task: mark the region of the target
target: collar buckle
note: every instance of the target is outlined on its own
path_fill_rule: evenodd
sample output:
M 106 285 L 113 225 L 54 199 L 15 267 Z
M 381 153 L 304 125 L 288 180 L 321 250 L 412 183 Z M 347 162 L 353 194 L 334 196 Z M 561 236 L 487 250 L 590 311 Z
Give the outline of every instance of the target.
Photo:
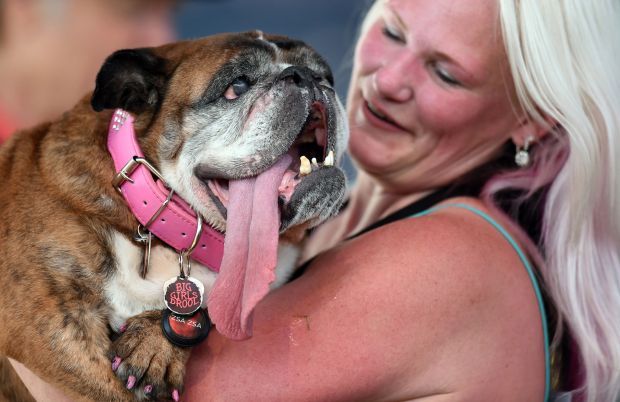
M 145 167 L 154 175 L 159 179 L 166 189 L 170 190 L 170 188 L 161 174 L 158 170 L 145 159 L 141 157 L 133 156 L 125 165 L 114 177 L 112 181 L 112 185 L 118 192 L 122 194 L 121 186 L 125 181 L 129 181 L 130 183 L 134 183 L 133 179 L 130 177 L 137 168 L 141 165 Z

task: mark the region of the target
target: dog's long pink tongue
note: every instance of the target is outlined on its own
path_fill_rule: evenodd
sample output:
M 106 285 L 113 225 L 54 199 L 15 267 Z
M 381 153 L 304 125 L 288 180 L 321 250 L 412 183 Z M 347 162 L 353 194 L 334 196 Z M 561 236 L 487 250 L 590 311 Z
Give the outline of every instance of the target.
M 285 154 L 271 168 L 256 177 L 229 182 L 229 202 L 227 210 L 227 228 L 224 246 L 224 253 L 219 274 L 208 298 L 208 306 L 209 316 L 221 334 L 236 340 L 246 339 L 252 335 L 252 314 L 255 306 L 269 292 L 269 285 L 275 278 L 274 270 L 277 262 L 277 246 L 280 221 L 278 205 L 278 188 L 284 174 L 291 161 L 291 157 Z

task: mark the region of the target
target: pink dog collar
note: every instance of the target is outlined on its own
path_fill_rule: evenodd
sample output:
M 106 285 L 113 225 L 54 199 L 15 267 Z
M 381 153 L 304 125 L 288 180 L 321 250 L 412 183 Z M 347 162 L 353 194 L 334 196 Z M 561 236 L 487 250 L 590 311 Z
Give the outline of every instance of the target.
M 112 184 L 120 191 L 137 220 L 154 235 L 180 252 L 189 249 L 197 231 L 197 215 L 182 198 L 166 189 L 162 176 L 146 161 L 138 144 L 133 125 L 134 118 L 127 112 L 118 108 L 113 115 L 108 131 L 108 148 L 114 162 L 117 174 Z M 224 234 L 203 223 L 201 236 L 190 257 L 215 272 L 219 272 L 224 251 Z M 153 173 L 160 179 L 154 180 Z

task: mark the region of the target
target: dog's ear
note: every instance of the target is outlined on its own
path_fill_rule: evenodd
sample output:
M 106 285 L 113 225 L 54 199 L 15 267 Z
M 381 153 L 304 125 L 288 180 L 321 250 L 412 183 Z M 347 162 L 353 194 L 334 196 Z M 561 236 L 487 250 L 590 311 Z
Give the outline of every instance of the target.
M 151 49 L 146 48 L 142 49 L 130 49 L 117 51 L 106 59 L 96 78 L 96 87 L 91 99 L 91 105 L 95 111 L 113 108 L 121 108 L 131 112 L 139 113 L 145 110 L 156 108 L 163 96 L 168 78 L 165 59 L 156 55 Z

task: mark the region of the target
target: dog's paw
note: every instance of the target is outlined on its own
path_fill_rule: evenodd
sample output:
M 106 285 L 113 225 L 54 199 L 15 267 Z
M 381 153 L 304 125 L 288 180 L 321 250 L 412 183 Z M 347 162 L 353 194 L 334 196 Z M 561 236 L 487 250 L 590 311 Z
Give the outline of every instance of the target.
M 178 347 L 169 342 L 162 333 L 161 327 L 162 311 L 147 311 L 137 316 L 130 318 L 124 326 L 122 334 L 113 343 L 109 354 L 111 359 L 112 368 L 128 389 L 133 390 L 138 400 L 156 400 L 165 399 L 178 401 L 183 388 L 183 380 L 185 372 L 185 364 L 189 356 L 190 350 Z

